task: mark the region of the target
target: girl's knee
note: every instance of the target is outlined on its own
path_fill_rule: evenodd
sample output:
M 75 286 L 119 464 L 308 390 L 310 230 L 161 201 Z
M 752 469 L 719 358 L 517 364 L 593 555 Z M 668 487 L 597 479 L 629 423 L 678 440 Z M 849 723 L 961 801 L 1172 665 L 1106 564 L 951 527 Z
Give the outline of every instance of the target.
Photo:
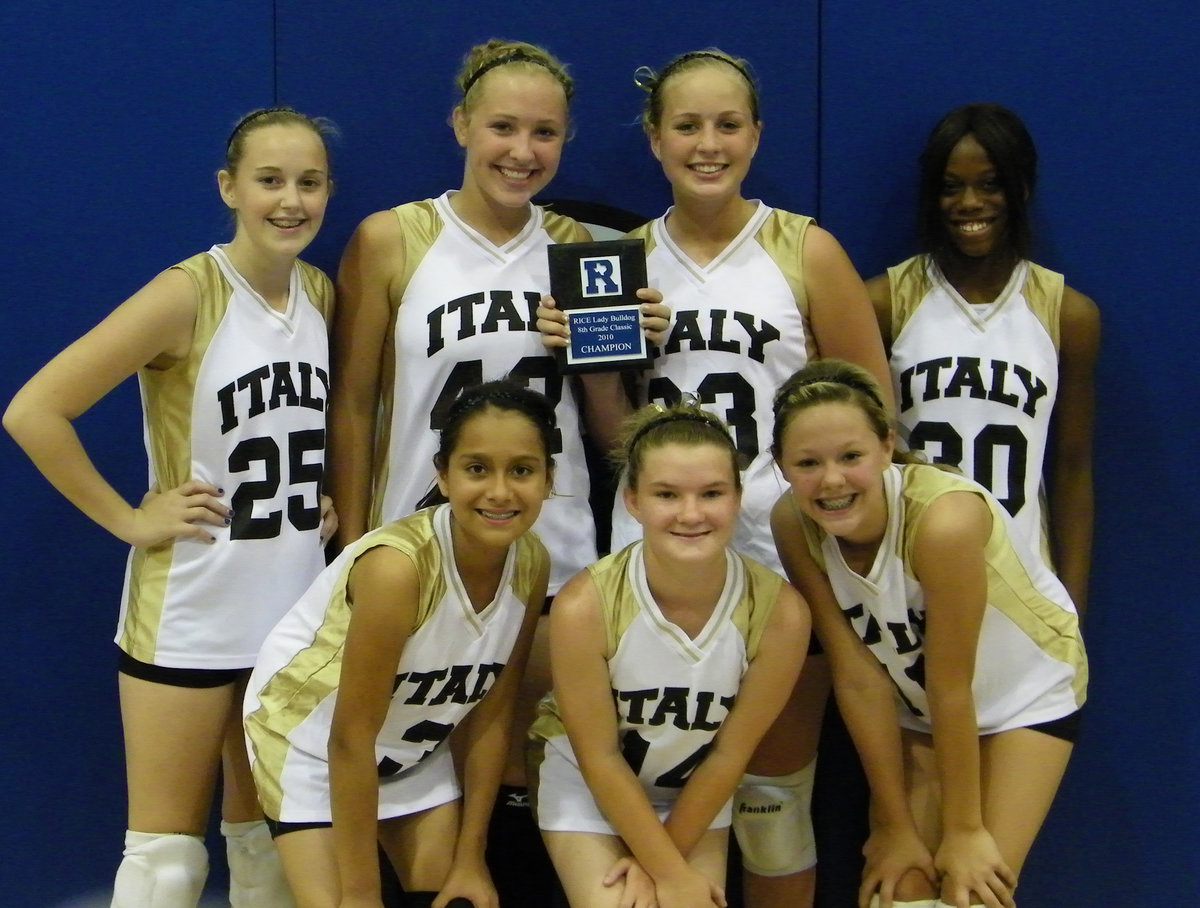
M 936 900 L 939 895 L 938 890 L 922 872 L 916 869 L 910 869 L 899 880 L 896 887 L 894 896 L 896 901 L 902 902 L 907 901 Z

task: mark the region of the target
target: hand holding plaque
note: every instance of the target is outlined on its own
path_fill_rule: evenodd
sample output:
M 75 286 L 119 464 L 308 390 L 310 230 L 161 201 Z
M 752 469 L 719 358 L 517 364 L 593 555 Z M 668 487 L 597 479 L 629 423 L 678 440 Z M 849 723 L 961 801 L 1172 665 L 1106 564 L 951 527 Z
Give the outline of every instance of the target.
M 641 301 L 636 295 L 637 290 L 646 286 L 645 244 L 638 238 L 605 241 L 559 244 L 548 246 L 551 295 L 566 317 L 569 336 L 567 346 L 555 351 L 563 374 L 647 367 L 652 359 L 641 325 Z

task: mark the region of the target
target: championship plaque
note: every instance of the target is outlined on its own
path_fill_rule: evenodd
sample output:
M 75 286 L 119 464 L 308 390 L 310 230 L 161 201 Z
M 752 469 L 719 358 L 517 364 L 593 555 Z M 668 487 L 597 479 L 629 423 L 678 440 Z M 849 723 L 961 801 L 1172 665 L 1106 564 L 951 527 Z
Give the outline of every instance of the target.
M 644 243 L 638 238 L 605 241 L 558 244 L 547 247 L 551 292 L 558 307 L 565 312 L 570 335 L 567 347 L 556 350 L 560 371 L 567 374 L 647 367 L 651 361 L 650 352 L 640 324 L 640 301 L 635 292 L 647 284 Z

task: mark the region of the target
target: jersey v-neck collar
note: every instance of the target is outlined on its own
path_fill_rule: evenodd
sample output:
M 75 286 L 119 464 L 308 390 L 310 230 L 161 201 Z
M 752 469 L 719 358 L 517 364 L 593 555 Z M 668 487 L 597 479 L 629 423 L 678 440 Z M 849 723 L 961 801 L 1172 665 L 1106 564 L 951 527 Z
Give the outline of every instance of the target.
M 664 615 L 651 593 L 646 576 L 642 542 L 637 542 L 629 558 L 628 577 L 632 591 L 642 610 L 653 624 L 692 662 L 701 661 L 717 636 L 724 623 L 730 620 L 734 609 L 744 594 L 745 579 L 745 565 L 732 552 L 726 550 L 726 578 L 721 592 L 711 614 L 700 632 L 693 638 Z
M 757 207 L 738 235 L 706 265 L 701 266 L 684 251 L 670 235 L 666 225 L 674 206 L 668 209 L 666 213 L 652 224 L 652 233 L 656 243 L 665 247 L 698 282 L 705 282 L 710 280 L 723 264 L 756 235 L 772 209 L 760 201 L 754 200 Z

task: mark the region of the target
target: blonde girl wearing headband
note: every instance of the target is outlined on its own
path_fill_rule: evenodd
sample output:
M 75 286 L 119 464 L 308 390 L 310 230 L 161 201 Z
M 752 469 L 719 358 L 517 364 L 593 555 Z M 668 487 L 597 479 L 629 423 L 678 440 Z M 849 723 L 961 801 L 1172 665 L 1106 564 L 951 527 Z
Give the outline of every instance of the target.
M 191 908 L 199 900 L 209 865 L 203 837 L 220 772 L 222 831 L 227 839 L 233 907 L 292 905 L 250 779 L 239 715 L 246 679 L 264 636 L 324 565 L 323 542 L 337 523 L 322 489 L 329 368 L 326 320 L 332 316 L 333 288 L 324 274 L 296 258 L 317 235 L 332 188 L 325 138 L 328 125 L 284 107 L 250 113 L 234 127 L 217 180 L 222 200 L 234 214 L 235 237 L 162 272 L 34 376 L 9 405 L 3 423 L 51 483 L 89 517 L 132 547 L 116 643 L 129 801 L 124 856 L 116 875 L 113 908 Z M 136 508 L 125 501 L 93 467 L 70 423 L 134 372 L 141 384 L 151 488 Z
M 638 70 L 638 81 L 647 92 L 641 120 L 651 148 L 672 188 L 673 205 L 664 215 L 632 233 L 647 242 L 649 281 L 672 309 L 672 326 L 651 369 L 638 379 L 636 401 L 671 403 L 690 393 L 731 427 L 743 462 L 744 495 L 733 539 L 734 549 L 782 572 L 767 528 L 770 509 L 785 486 L 770 454 L 770 398 L 781 382 L 811 360 L 829 355 L 860 363 L 884 382 L 888 368 L 864 286 L 836 239 L 805 216 L 777 209 L 741 193 L 763 133 L 758 89 L 747 62 L 714 48 L 682 54 L 658 71 Z M 792 698 L 755 757 L 734 819 L 746 868 L 746 900 L 755 908 L 795 908 L 811 904 L 817 858 L 809 811 L 817 740 L 829 686 L 823 657 L 813 653 Z M 590 426 L 599 438 L 609 437 L 629 405 L 619 375 L 612 373 L 586 377 Z M 613 547 L 635 538 L 638 529 L 619 500 L 613 513 Z M 561 313 L 546 307 L 544 325 L 552 343 L 562 343 Z

